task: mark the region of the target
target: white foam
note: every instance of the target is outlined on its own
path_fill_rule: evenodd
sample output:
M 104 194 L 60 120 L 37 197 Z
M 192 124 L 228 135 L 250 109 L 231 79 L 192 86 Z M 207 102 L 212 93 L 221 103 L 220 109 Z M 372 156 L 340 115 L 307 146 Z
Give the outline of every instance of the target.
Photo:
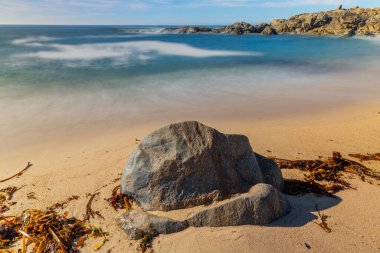
M 45 36 L 30 36 L 32 37 L 28 37 L 20 39 L 16 39 L 11 42 L 12 44 L 17 45 L 26 45 L 35 46 L 39 44 L 38 42 L 43 42 L 57 40 L 57 38 Z
M 156 54 L 161 55 L 167 55 L 193 57 L 201 58 L 204 57 L 232 56 L 255 56 L 260 55 L 260 53 L 252 52 L 245 52 L 221 50 L 212 50 L 196 48 L 186 44 L 152 41 L 139 41 L 137 42 L 100 43 L 74 45 L 58 44 L 44 44 L 44 46 L 50 47 L 55 50 L 43 50 L 31 53 L 16 55 L 19 57 L 28 57 L 53 60 L 94 60 L 108 58 L 126 58 L 131 57 L 144 59 L 149 58 Z
M 364 40 L 369 41 L 376 44 L 380 44 L 380 36 L 378 35 L 374 36 L 356 36 L 353 38 Z

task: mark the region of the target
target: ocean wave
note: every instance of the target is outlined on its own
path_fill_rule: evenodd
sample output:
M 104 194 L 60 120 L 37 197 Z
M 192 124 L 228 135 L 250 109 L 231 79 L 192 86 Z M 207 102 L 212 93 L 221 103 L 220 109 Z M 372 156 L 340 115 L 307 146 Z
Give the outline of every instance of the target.
M 120 28 L 119 30 L 126 33 L 132 33 L 149 34 L 160 34 L 165 29 L 163 28 Z
M 255 52 L 246 52 L 222 50 L 213 50 L 197 48 L 186 44 L 154 41 L 140 41 L 136 42 L 101 43 L 73 45 L 49 43 L 42 45 L 45 47 L 49 47 L 49 50 L 41 50 L 36 52 L 14 55 L 20 57 L 37 58 L 51 60 L 81 60 L 83 61 L 105 59 L 107 58 L 112 59 L 128 58 L 149 59 L 156 55 L 180 56 L 200 58 L 209 57 L 234 56 L 256 56 L 262 54 Z
M 367 41 L 377 44 L 379 44 L 380 46 L 380 36 L 378 35 L 374 36 L 356 36 L 353 38 Z
M 25 45 L 36 46 L 40 45 L 40 42 L 47 42 L 51 41 L 58 40 L 58 38 L 45 36 L 31 36 L 26 38 L 16 39 L 11 41 L 11 44 L 16 45 Z

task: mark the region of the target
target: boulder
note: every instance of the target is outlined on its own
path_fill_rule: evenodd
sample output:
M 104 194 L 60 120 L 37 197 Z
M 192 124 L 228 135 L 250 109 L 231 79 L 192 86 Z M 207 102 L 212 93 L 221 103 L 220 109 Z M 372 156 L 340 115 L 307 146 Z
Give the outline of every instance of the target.
M 121 228 L 127 233 L 130 238 L 135 240 L 143 238 L 148 235 L 152 236 L 156 236 L 160 234 L 169 234 L 181 231 L 188 227 L 188 223 L 186 222 L 175 221 L 171 219 L 163 217 L 153 215 L 146 212 L 137 210 L 133 210 L 125 213 L 119 218 L 118 223 Z
M 290 206 L 285 196 L 280 193 L 277 189 L 270 185 L 266 184 L 257 184 L 251 188 L 249 192 L 230 199 L 214 206 L 212 206 L 192 215 L 187 221 L 190 226 L 199 227 L 207 226 L 212 227 L 234 226 L 245 225 L 262 225 L 267 224 L 285 215 L 289 211 Z
M 190 121 L 169 125 L 154 132 L 144 138 L 131 155 L 123 172 L 122 179 L 122 192 L 134 198 L 144 210 L 160 210 L 165 211 L 190 207 L 203 204 L 207 204 L 217 200 L 228 198 L 233 194 L 247 192 L 253 185 L 264 182 L 271 183 L 280 190 L 282 186 L 282 178 L 281 173 L 275 164 L 267 167 L 267 163 L 262 162 L 263 168 L 260 168 L 247 137 L 240 135 L 226 135 L 212 128 L 195 121 Z
M 269 184 L 273 186 L 277 189 L 281 191 L 283 189 L 284 183 L 284 182 L 281 170 L 278 167 L 277 163 L 274 161 L 257 153 L 254 153 L 259 166 L 263 177 L 263 181 L 267 184 Z

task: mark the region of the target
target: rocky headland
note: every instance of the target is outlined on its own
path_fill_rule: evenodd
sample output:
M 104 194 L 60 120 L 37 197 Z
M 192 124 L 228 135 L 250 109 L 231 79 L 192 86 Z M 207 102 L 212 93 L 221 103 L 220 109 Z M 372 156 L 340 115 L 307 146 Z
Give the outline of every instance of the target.
M 214 28 L 195 26 L 189 26 L 163 29 L 162 32 L 183 34 L 206 33 L 237 34 L 237 35 L 250 34 L 277 35 L 275 34 L 296 34 L 319 35 L 327 35 L 350 36 L 358 35 L 361 36 L 371 36 L 380 34 L 380 8 L 369 9 L 365 8 L 354 8 L 350 9 L 340 9 L 315 13 L 308 13 L 296 15 L 287 19 L 273 19 L 270 24 L 262 23 L 258 25 L 254 25 L 244 22 L 235 23 L 229 26 L 218 28 Z

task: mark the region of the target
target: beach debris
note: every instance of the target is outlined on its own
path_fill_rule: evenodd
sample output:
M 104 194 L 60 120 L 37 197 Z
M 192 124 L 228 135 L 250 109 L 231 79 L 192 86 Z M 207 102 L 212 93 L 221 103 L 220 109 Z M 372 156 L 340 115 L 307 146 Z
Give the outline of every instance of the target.
M 129 211 L 133 209 L 132 206 L 132 199 L 128 195 L 120 193 L 121 186 L 119 185 L 112 190 L 112 195 L 110 198 L 106 199 L 105 199 L 115 210 L 116 211 L 119 209 L 124 209 L 127 211 Z
M 95 238 L 100 237 L 102 238 L 101 242 L 97 244 L 94 246 L 94 250 L 97 251 L 101 249 L 105 244 L 108 240 L 106 236 L 106 233 L 103 232 L 102 228 L 98 227 L 93 227 L 91 232 L 90 237 L 94 237 Z
M 335 195 L 334 195 L 328 191 L 327 187 L 314 181 L 306 181 L 294 179 L 284 179 L 283 193 L 290 195 L 302 195 L 308 193 L 313 193 L 326 196 L 329 197 L 335 197 Z M 335 189 L 336 192 L 339 189 Z
M 4 179 L 0 180 L 0 183 L 5 182 L 13 178 L 20 176 L 26 172 L 32 165 L 29 161 L 27 165 L 24 169 L 23 169 L 17 173 L 12 176 L 9 177 Z
M 315 222 L 314 220 L 314 223 L 321 227 L 326 233 L 331 233 L 332 231 L 330 227 L 329 227 L 327 223 L 327 218 L 330 217 L 326 215 L 321 213 L 319 209 L 318 208 L 317 204 L 316 203 L 315 208 L 318 214 L 318 220 L 319 218 L 320 222 Z
M 11 201 L 14 193 L 19 189 L 19 188 L 12 186 L 5 188 L 0 190 L 0 215 L 6 212 L 11 209 L 9 208 L 17 203 L 18 202 Z
M 32 245 L 32 252 L 46 253 L 49 252 L 78 252 L 78 248 L 83 246 L 85 241 L 90 238 L 97 238 L 101 237 L 102 241 L 106 241 L 106 234 L 99 228 L 94 229 L 91 225 L 87 224 L 80 220 L 74 217 L 68 217 L 67 213 L 64 215 L 60 215 L 54 211 L 50 210 L 44 211 L 32 209 L 27 209 L 18 216 L 0 216 L 0 249 L 8 249 L 11 245 L 17 241 L 22 241 L 22 248 L 21 252 L 26 252 L 27 248 Z
M 372 161 L 370 160 L 376 161 L 380 161 L 380 153 L 370 154 L 365 155 L 358 153 L 354 153 L 356 154 L 349 154 L 350 157 L 353 157 L 359 159 L 361 162 L 366 161 Z
M 84 221 L 88 221 L 89 222 L 91 218 L 99 217 L 100 218 L 104 220 L 104 218 L 101 214 L 100 211 L 97 211 L 93 210 L 92 205 L 92 203 L 96 196 L 97 196 L 101 193 L 97 192 L 93 194 L 89 194 L 87 195 L 91 197 L 90 198 L 87 204 L 86 209 L 86 214 L 84 216 Z
M 155 237 L 153 234 L 146 233 L 142 239 L 141 240 L 139 244 L 138 251 L 142 252 L 140 253 L 145 253 L 149 251 L 149 252 L 153 252 L 152 245 L 153 247 L 153 241 Z
M 35 195 L 35 192 L 30 192 L 28 193 L 27 194 L 27 198 L 30 199 L 37 199 Z
M 362 181 L 366 181 L 366 178 L 380 180 L 380 173 L 369 168 L 358 162 L 343 158 L 340 152 L 333 152 L 333 156 L 323 160 L 319 159 L 315 160 L 290 160 L 278 158 L 272 158 L 278 165 L 282 169 L 297 169 L 308 172 L 304 176 L 305 184 L 295 181 L 290 181 L 290 186 L 288 185 L 289 190 L 295 192 L 295 186 L 299 186 L 303 189 L 310 190 L 310 192 L 321 191 L 325 193 L 335 193 L 341 190 L 349 188 L 353 188 L 349 182 L 345 178 L 343 172 L 345 172 L 358 175 Z M 308 188 L 306 184 L 311 184 Z
M 304 243 L 304 245 L 307 249 L 311 249 L 311 247 L 308 243 Z
M 66 200 L 58 202 L 53 204 L 49 207 L 46 209 L 51 210 L 63 209 L 66 208 L 69 203 L 70 202 L 76 200 L 80 199 L 79 198 L 79 196 L 74 195 L 69 197 Z

